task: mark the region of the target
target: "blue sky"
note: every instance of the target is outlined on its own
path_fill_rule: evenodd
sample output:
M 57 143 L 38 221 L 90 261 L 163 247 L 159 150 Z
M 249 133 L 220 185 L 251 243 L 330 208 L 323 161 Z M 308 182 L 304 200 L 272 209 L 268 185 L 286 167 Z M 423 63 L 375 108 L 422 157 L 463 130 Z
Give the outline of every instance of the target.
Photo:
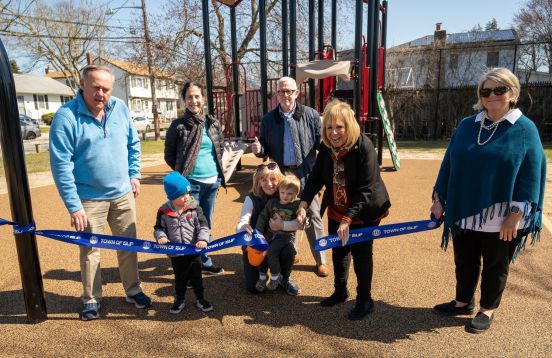
M 526 2 L 522 0 L 457 0 L 453 1 L 445 0 L 388 0 L 389 5 L 388 24 L 388 38 L 387 43 L 388 47 L 401 44 L 423 36 L 433 34 L 436 22 L 441 22 L 444 29 L 449 33 L 463 32 L 470 29 L 478 23 L 483 26 L 494 17 L 498 21 L 498 26 L 502 29 L 511 27 L 514 15 Z
M 435 29 L 435 23 L 441 22 L 444 29 L 449 33 L 465 32 L 477 24 L 483 26 L 494 17 L 497 21 L 500 28 L 510 28 L 513 22 L 514 15 L 528 0 L 421 0 L 388 0 L 389 4 L 387 46 L 390 47 L 404 43 L 426 35 L 432 35 Z M 120 9 L 113 18 L 113 23 L 117 25 L 129 25 L 132 17 L 140 12 L 136 9 Z M 134 6 L 139 4 L 139 0 L 99 0 L 98 6 L 109 4 L 113 9 L 121 6 Z M 150 21 L 167 1 L 146 0 Z M 18 58 L 16 54 L 12 54 L 20 64 L 24 63 L 24 58 Z M 351 31 L 354 31 L 354 21 L 348 22 L 351 26 Z M 42 72 L 42 69 L 34 68 L 32 72 Z M 352 46 L 352 42 L 344 47 Z M 50 3 L 54 0 L 44 0 Z

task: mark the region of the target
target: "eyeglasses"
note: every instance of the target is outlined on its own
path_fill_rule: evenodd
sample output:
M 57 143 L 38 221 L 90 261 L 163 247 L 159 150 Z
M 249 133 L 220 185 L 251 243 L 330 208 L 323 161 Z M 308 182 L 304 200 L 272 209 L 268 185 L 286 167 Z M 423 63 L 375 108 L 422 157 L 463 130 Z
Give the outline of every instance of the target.
M 274 170 L 279 167 L 278 166 L 276 162 L 270 162 L 266 164 L 261 164 L 257 166 L 257 171 L 260 171 L 264 169 L 264 168 L 268 168 L 270 170 Z
M 511 90 L 511 88 L 507 86 L 498 86 L 491 89 L 492 88 L 481 88 L 479 91 L 479 95 L 484 98 L 489 97 L 493 92 L 496 96 L 500 96 L 505 94 L 506 93 Z
M 292 89 L 294 90 L 289 89 L 287 90 L 277 90 L 277 93 L 280 95 L 284 95 L 288 96 L 293 94 L 298 90 L 296 89 Z

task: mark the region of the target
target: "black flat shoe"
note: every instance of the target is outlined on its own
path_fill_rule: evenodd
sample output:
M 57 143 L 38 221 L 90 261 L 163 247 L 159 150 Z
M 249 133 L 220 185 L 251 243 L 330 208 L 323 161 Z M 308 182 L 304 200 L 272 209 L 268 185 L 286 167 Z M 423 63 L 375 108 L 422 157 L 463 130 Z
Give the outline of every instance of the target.
M 478 334 L 486 332 L 490 327 L 492 323 L 494 316 L 494 312 L 490 317 L 482 312 L 478 312 L 471 322 L 465 326 L 465 330 L 470 333 Z
M 474 309 L 474 304 L 473 299 L 468 305 L 461 307 L 456 307 L 456 301 L 452 300 L 451 302 L 439 304 L 434 306 L 432 312 L 438 315 L 445 316 L 468 315 L 472 314 Z

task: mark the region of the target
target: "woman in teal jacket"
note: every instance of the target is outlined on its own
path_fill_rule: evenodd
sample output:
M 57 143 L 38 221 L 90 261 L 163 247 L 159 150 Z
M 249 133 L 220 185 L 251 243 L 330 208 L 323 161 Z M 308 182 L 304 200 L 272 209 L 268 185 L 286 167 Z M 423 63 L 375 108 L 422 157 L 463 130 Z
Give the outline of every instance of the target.
M 450 302 L 436 305 L 433 310 L 436 314 L 449 316 L 473 313 L 474 308 L 474 294 L 481 275 L 481 296 L 479 312 L 465 327 L 469 333 L 482 333 L 489 329 L 505 288 L 510 263 L 524 246 L 529 234 L 532 238 L 532 244 L 540 238 L 546 166 L 544 153 L 537 128 L 532 121 L 515 108 L 520 92 L 520 84 L 515 75 L 505 68 L 494 68 L 485 74 L 478 86 L 478 101 L 474 108 L 482 112 L 462 120 L 452 137 L 441 166 L 434 189 L 431 213 L 439 219 L 444 215 L 444 226 L 442 247 L 446 248 L 448 239 L 452 237 L 456 270 L 456 297 Z M 482 257 L 484 266 L 480 275 Z

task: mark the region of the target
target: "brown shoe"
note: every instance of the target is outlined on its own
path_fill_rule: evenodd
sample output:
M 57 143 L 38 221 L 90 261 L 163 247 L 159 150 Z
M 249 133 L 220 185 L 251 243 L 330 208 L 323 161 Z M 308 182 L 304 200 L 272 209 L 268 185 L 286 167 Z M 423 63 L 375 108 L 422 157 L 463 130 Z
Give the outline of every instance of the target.
M 327 277 L 329 274 L 329 268 L 324 264 L 320 264 L 322 265 L 318 265 L 316 272 L 318 276 L 323 277 Z
M 299 263 L 300 261 L 300 259 L 298 255 L 296 255 L 294 259 L 293 265 L 294 263 L 294 265 Z

